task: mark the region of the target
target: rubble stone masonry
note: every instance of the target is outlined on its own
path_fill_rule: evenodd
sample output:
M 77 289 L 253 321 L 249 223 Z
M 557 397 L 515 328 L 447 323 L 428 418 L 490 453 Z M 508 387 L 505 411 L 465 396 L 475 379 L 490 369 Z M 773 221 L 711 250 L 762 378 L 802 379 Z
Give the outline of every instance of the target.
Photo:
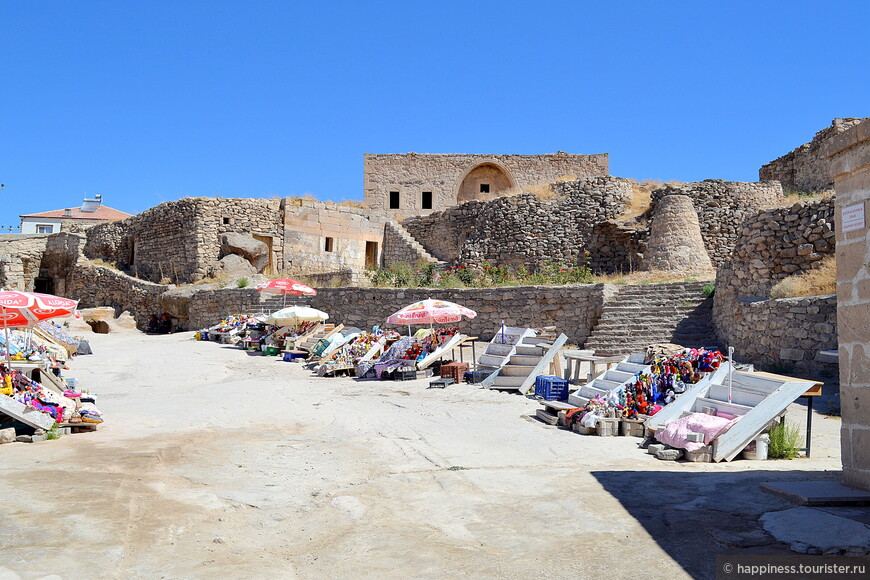
M 823 151 L 823 144 L 829 139 L 849 129 L 863 120 L 859 118 L 838 118 L 833 120 L 830 126 L 819 131 L 811 141 L 772 161 L 759 169 L 759 180 L 775 180 L 780 182 L 784 190 L 810 192 L 831 190 L 834 185 L 834 180 L 830 165 L 830 161 Z
M 717 267 L 727 261 L 736 242 L 744 220 L 753 215 L 759 210 L 777 205 L 783 201 L 782 187 L 776 182 L 731 182 L 711 179 L 699 182 L 668 184 L 652 193 L 652 203 L 651 212 L 654 216 L 656 207 L 660 200 L 669 195 L 684 195 L 692 199 L 699 221 L 704 244 L 713 265 Z
M 774 363 L 798 368 L 812 365 L 819 352 L 836 348 L 837 340 L 836 300 L 829 296 L 770 300 L 770 290 L 781 280 L 791 275 L 812 269 L 826 256 L 835 253 L 834 212 L 834 199 L 826 198 L 797 203 L 792 206 L 759 212 L 743 224 L 730 261 L 720 267 L 717 274 L 713 318 L 717 334 L 725 343 L 735 347 L 737 359 L 767 365 Z

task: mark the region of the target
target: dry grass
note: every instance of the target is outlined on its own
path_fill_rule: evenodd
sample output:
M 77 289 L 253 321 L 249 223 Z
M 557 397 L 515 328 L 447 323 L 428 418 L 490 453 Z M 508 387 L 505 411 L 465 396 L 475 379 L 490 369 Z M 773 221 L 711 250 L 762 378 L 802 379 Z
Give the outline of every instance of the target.
M 779 207 L 784 207 L 793 205 L 798 202 L 801 202 L 820 199 L 834 195 L 835 191 L 822 191 L 807 193 L 799 191 L 793 191 L 789 190 L 784 192 L 784 197 Z
M 835 255 L 829 255 L 819 262 L 817 266 L 811 270 L 792 275 L 782 280 L 773 287 L 770 293 L 771 298 L 785 298 L 831 294 L 836 292 L 836 260 Z
M 638 218 L 647 212 L 651 206 L 651 195 L 653 191 L 663 186 L 663 182 L 655 180 L 638 181 L 632 180 L 631 198 L 623 213 L 618 219 L 622 221 L 626 221 Z
M 713 269 L 688 273 L 684 272 L 650 271 L 639 271 L 626 274 L 603 274 L 594 276 L 595 283 L 601 283 L 623 285 L 638 285 L 655 284 L 677 282 L 692 282 L 714 280 L 717 272 Z
M 369 209 L 369 206 L 362 200 L 349 199 L 345 199 L 340 202 L 337 205 L 354 208 L 363 209 Z
M 106 261 L 100 258 L 95 258 L 93 259 L 89 259 L 88 262 L 93 265 L 98 266 L 105 267 L 114 270 L 120 270 L 115 263 Z

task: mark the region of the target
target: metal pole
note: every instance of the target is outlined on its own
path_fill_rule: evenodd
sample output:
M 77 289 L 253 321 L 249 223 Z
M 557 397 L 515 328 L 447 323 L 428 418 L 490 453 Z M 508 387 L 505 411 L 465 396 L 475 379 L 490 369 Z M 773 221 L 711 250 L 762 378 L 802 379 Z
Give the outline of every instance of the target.
M 728 348 L 729 370 L 729 383 L 728 402 L 731 403 L 732 401 L 732 390 L 733 372 L 734 368 L 733 359 L 734 348 L 729 346 Z

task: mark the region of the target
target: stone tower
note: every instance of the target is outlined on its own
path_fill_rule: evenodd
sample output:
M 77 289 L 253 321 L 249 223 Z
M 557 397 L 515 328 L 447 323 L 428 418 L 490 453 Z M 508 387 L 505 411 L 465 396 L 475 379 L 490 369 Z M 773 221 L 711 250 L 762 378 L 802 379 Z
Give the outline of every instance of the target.
M 657 206 L 651 222 L 650 237 L 644 259 L 644 270 L 662 270 L 671 271 L 675 270 L 696 271 L 712 269 L 712 264 L 702 238 L 698 217 L 691 199 L 684 195 L 669 195 L 662 198 Z

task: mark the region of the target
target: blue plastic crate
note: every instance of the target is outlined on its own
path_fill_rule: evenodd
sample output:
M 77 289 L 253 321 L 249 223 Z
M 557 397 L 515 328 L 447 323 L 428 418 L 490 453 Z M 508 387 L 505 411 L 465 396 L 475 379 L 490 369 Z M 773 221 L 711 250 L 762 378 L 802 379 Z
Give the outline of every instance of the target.
M 553 376 L 537 376 L 535 383 L 535 395 L 543 398 L 547 400 L 563 400 L 568 398 L 568 380 Z

